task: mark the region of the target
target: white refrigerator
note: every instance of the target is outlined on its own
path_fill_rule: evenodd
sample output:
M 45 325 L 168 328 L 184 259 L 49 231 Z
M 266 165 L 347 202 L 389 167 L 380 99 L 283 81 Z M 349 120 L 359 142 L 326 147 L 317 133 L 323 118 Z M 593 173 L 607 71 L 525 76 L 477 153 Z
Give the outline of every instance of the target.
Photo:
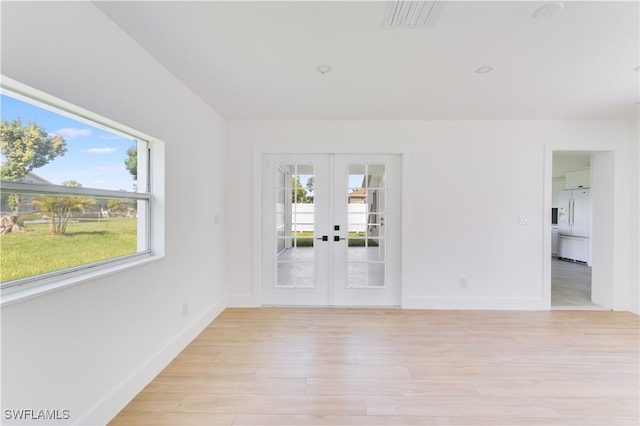
M 558 256 L 562 258 L 586 263 L 590 264 L 590 247 L 589 243 L 591 219 L 591 201 L 589 189 L 559 191 L 558 195 L 558 225 L 559 239 Z

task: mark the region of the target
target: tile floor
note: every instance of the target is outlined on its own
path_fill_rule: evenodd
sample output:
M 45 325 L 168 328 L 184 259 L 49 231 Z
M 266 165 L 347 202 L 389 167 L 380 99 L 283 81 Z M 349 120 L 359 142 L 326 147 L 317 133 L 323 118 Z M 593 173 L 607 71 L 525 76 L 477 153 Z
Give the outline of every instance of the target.
M 385 276 L 385 252 L 383 247 L 349 247 L 347 253 L 347 263 L 346 268 L 348 288 L 383 287 Z M 277 257 L 277 277 L 279 285 L 285 286 L 308 287 L 313 287 L 316 264 L 316 254 L 313 247 L 293 247 L 282 251 Z
M 591 267 L 585 264 L 562 260 L 553 257 L 552 262 L 552 289 L 551 304 L 553 308 L 565 307 L 574 309 L 579 307 L 591 309 L 599 308 L 599 306 L 591 302 Z

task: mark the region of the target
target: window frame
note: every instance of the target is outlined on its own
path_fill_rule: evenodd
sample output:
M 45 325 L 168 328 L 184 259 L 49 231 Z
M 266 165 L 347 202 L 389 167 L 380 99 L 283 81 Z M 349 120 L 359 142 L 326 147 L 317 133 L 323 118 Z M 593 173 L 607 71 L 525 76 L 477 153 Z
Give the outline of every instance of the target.
M 138 163 L 137 192 L 56 185 L 34 184 L 21 182 L 1 181 L 2 191 L 15 191 L 24 194 L 40 194 L 65 196 L 69 195 L 136 200 L 144 202 L 144 211 L 138 220 L 138 252 L 110 258 L 98 261 L 0 283 L 0 306 L 53 291 L 59 288 L 77 284 L 152 261 L 164 257 L 164 211 L 163 207 L 164 169 L 164 143 L 141 132 L 4 76 L 0 74 L 0 93 L 63 116 L 132 140 L 138 144 L 138 158 L 142 157 L 146 160 Z

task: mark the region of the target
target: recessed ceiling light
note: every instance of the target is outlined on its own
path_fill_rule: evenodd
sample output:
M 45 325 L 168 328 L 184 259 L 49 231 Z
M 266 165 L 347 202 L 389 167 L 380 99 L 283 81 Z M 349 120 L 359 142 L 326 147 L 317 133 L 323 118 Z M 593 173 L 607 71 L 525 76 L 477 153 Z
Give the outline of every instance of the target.
M 558 14 L 564 9 L 564 3 L 560 2 L 552 2 L 540 7 L 534 11 L 533 16 L 535 19 L 539 19 L 548 18 Z
M 322 65 L 317 67 L 317 71 L 323 74 L 330 72 L 332 69 L 330 66 L 326 65 Z
M 493 69 L 493 67 L 491 66 L 484 66 L 477 68 L 475 71 L 476 74 L 483 74 L 491 72 Z

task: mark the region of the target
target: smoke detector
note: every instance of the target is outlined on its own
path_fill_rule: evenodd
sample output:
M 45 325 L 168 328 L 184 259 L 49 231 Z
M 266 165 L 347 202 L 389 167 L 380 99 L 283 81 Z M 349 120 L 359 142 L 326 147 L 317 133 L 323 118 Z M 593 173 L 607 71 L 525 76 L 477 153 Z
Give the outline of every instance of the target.
M 397 0 L 389 2 L 389 6 L 384 23 L 384 27 L 395 28 L 425 28 L 429 20 L 434 14 L 438 0 L 411 1 L 403 0 Z
M 556 15 L 563 11 L 565 6 L 563 2 L 556 2 L 548 3 L 536 9 L 533 13 L 533 17 L 536 19 L 542 19 L 551 17 Z

